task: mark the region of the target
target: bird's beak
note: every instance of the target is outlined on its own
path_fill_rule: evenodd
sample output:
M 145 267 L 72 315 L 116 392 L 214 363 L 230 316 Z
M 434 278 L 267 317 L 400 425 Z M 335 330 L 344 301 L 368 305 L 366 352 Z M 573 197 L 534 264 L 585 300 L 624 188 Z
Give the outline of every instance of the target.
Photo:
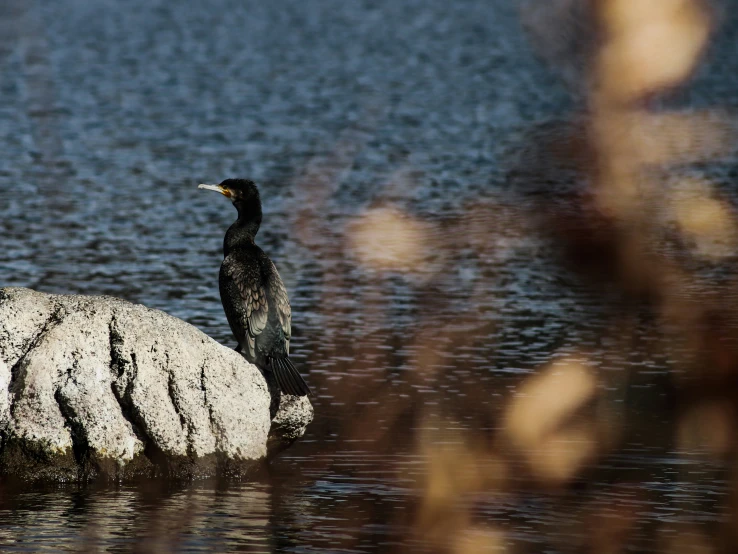
M 198 187 L 200 189 L 204 189 L 216 191 L 220 193 L 229 198 L 232 196 L 229 189 L 220 185 L 204 184 L 199 184 Z

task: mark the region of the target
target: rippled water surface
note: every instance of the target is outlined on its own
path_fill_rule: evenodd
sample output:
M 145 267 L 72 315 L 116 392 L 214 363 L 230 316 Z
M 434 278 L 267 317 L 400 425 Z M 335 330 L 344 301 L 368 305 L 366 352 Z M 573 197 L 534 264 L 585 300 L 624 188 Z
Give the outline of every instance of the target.
M 426 550 L 465 552 L 604 552 L 624 536 L 631 551 L 673 551 L 674 537 L 699 549 L 730 526 L 735 493 L 729 445 L 735 432 L 730 404 L 683 410 L 679 402 L 679 358 L 663 343 L 647 308 L 618 289 L 564 264 L 557 237 L 541 229 L 537 216 L 551 209 L 568 221 L 567 200 L 522 186 L 519 176 L 547 173 L 518 152 L 535 149 L 535 130 L 571 117 L 576 97 L 534 57 L 520 24 L 517 3 L 487 0 L 344 2 L 335 0 L 258 2 L 231 0 L 169 1 L 5 0 L 0 7 L 0 286 L 25 286 L 46 292 L 112 295 L 160 309 L 189 322 L 224 344 L 233 345 L 217 291 L 222 236 L 236 213 L 222 197 L 196 189 L 197 183 L 246 176 L 259 182 L 266 215 L 257 241 L 275 260 L 292 298 L 294 359 L 314 390 L 316 417 L 303 438 L 248 481 L 0 488 L 0 551 L 95 551 L 402 552 Z M 516 442 L 530 427 L 517 427 L 517 398 L 535 398 L 518 411 L 545 421 L 547 396 L 537 397 L 536 382 L 554 358 L 569 360 L 571 381 L 550 385 L 577 404 L 551 439 Z M 724 64 L 708 65 L 687 102 L 734 101 L 735 87 L 715 85 L 715 66 Z

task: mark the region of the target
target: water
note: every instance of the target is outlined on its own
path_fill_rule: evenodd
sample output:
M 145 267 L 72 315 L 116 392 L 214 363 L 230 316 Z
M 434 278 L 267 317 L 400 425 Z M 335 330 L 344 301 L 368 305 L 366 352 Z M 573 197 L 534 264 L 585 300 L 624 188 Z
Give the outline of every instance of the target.
M 385 552 L 416 551 L 604 552 L 625 544 L 633 551 L 671 551 L 676 542 L 708 553 L 712 539 L 735 545 L 731 532 L 733 415 L 731 401 L 675 404 L 681 368 L 646 307 L 611 285 L 565 263 L 557 236 L 542 230 L 537 216 L 550 210 L 567 219 L 570 199 L 510 177 L 549 173 L 517 154 L 536 146 L 536 128 L 568 119 L 578 102 L 553 72 L 540 65 L 522 32 L 515 3 L 474 0 L 382 2 L 197 0 L 190 2 L 6 0 L 0 7 L 0 210 L 0 284 L 57 293 L 108 294 L 163 310 L 196 326 L 224 344 L 233 345 L 216 289 L 222 237 L 236 213 L 224 199 L 195 186 L 229 177 L 251 177 L 260 184 L 265 212 L 259 243 L 273 257 L 292 296 L 293 357 L 315 392 L 316 418 L 303 438 L 247 481 L 0 488 L 0 550 L 111 551 Z M 518 444 L 510 406 L 535 393 L 525 386 L 556 357 L 594 366 L 597 393 L 572 398 L 581 403 L 552 438 Z M 708 65 L 685 100 L 700 106 L 706 96 L 727 104 L 736 93 Z M 562 396 L 580 384 L 576 368 Z

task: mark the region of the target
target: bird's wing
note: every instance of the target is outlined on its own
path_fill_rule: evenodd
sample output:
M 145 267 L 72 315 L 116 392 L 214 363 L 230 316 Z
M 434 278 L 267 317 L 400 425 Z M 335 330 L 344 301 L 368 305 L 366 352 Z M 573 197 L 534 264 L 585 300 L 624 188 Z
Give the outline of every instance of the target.
M 246 331 L 245 338 L 251 359 L 255 358 L 255 339 L 266 327 L 268 315 L 268 305 L 266 292 L 262 284 L 261 273 L 258 266 L 254 264 L 243 265 L 234 263 L 224 265 L 225 276 L 234 283 L 239 293 L 243 306 L 241 313 L 241 324 Z
M 288 294 L 284 284 L 281 279 L 277 270 L 272 262 L 273 277 L 270 281 L 270 295 L 272 300 L 282 329 L 285 337 L 286 345 L 286 353 L 289 354 L 289 345 L 291 337 L 291 309 Z

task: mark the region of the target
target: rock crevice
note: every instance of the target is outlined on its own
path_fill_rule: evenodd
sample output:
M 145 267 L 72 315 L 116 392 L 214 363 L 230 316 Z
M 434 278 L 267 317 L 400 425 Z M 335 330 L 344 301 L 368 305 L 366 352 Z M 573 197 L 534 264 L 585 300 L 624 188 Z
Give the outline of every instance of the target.
M 55 310 L 49 316 L 35 335 L 25 344 L 22 352 L 10 369 L 10 379 L 9 383 L 10 401 L 9 410 L 12 415 L 14 406 L 14 392 L 16 384 L 22 374 L 22 370 L 23 364 L 29 354 L 39 343 L 44 337 L 53 327 L 61 322 L 63 310 L 62 306 L 57 306 Z

